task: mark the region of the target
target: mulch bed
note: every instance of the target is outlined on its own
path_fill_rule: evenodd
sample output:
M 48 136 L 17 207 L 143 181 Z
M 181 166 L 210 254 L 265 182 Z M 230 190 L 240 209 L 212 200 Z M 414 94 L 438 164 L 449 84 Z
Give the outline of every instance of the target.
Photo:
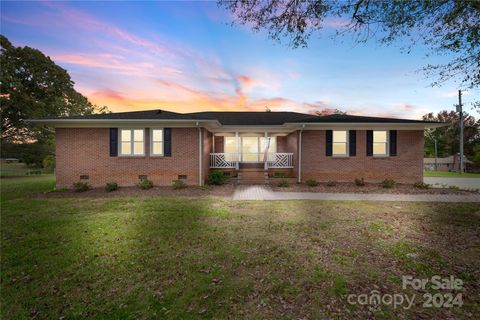
M 422 189 L 416 188 L 412 185 L 408 184 L 397 184 L 392 188 L 383 188 L 381 184 L 367 183 L 363 186 L 358 186 L 353 183 L 337 183 L 336 186 L 327 186 L 326 183 L 322 183 L 318 186 L 310 187 L 305 184 L 297 184 L 291 183 L 289 187 L 280 187 L 275 184 L 270 185 L 274 191 L 293 192 L 308 192 L 331 193 L 369 193 L 376 194 L 374 193 L 391 194 L 456 194 L 465 195 L 474 193 L 475 191 L 458 190 L 446 188 L 436 188 Z
M 37 195 L 38 197 L 45 198 L 70 198 L 75 197 L 82 198 L 86 197 L 91 198 L 129 197 L 169 196 L 200 197 L 210 196 L 231 197 L 235 188 L 235 185 L 230 183 L 220 186 L 210 186 L 203 188 L 191 186 L 181 189 L 174 189 L 170 186 L 155 186 L 152 188 L 147 190 L 143 190 L 135 186 L 129 187 L 121 187 L 117 190 L 108 193 L 104 188 L 93 188 L 84 192 L 77 192 L 70 190 L 42 193 Z

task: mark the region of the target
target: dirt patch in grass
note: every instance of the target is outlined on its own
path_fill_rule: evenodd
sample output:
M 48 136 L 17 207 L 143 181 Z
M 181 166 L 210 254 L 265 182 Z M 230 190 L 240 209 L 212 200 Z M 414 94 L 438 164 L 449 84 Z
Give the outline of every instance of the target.
M 100 198 L 123 197 L 140 197 L 163 196 L 197 197 L 213 196 L 224 197 L 231 197 L 235 189 L 235 185 L 230 183 L 219 186 L 207 186 L 201 187 L 195 186 L 191 186 L 181 189 L 175 189 L 170 186 L 155 186 L 152 188 L 147 190 L 143 190 L 137 187 L 121 187 L 117 190 L 108 193 L 104 188 L 94 188 L 84 192 L 76 192 L 72 190 L 64 190 L 38 193 L 36 197 L 43 198 Z
M 381 184 L 367 183 L 363 186 L 358 186 L 353 183 L 345 182 L 339 182 L 334 186 L 329 186 L 325 183 L 321 183 L 317 186 L 311 187 L 304 184 L 292 184 L 288 187 L 280 187 L 276 184 L 272 184 L 271 186 L 274 191 L 293 192 L 307 192 L 330 193 L 371 193 L 394 194 L 454 194 L 465 195 L 474 193 L 478 193 L 478 191 L 474 191 L 458 190 L 446 188 L 439 188 L 419 189 L 410 184 L 397 184 L 392 188 L 383 188 Z

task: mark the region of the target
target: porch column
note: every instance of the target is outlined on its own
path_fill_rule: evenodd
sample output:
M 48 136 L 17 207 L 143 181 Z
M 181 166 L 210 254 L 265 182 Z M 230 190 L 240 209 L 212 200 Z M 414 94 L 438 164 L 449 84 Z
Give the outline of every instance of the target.
M 235 133 L 236 152 L 236 156 L 235 154 L 236 162 L 236 168 L 238 171 L 239 167 L 239 135 L 237 130 Z
M 215 135 L 213 132 L 212 137 L 212 153 L 215 153 Z
M 304 126 L 304 124 L 299 132 L 298 137 L 298 158 L 297 156 L 298 162 L 298 183 L 301 183 L 302 179 L 301 175 L 302 171 L 301 164 L 302 166 L 302 134 Z
M 266 130 L 264 133 L 264 139 L 265 137 L 264 144 L 265 142 L 264 149 L 264 169 L 265 171 L 268 170 L 268 154 L 266 148 L 266 147 L 268 143 L 267 141 L 268 137 L 268 133 Z

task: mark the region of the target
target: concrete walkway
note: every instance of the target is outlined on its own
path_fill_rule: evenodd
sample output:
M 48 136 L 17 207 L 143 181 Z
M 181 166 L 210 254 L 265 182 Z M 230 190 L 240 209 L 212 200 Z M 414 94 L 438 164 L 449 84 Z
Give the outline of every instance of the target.
M 236 189 L 233 195 L 233 200 L 320 200 L 340 200 L 385 201 L 428 202 L 480 202 L 480 194 L 463 195 L 445 194 L 425 194 L 421 195 L 395 194 L 368 194 L 346 193 L 325 193 L 303 192 L 274 192 L 269 186 L 259 185 L 239 185 Z

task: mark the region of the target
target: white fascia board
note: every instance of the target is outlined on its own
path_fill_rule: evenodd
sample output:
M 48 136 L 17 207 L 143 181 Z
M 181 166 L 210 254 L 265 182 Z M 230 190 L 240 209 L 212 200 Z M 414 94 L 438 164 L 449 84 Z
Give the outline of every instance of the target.
M 26 121 L 34 124 L 45 125 L 61 128 L 85 128 L 92 127 L 96 128 L 109 127 L 124 127 L 128 126 L 133 127 L 166 126 L 173 127 L 211 127 L 215 128 L 221 125 L 217 120 L 195 120 L 173 119 L 37 119 L 34 120 L 28 120 Z
M 288 126 L 296 127 L 300 126 L 305 130 L 329 130 L 327 129 L 346 130 L 352 129 L 361 130 L 369 130 L 373 129 L 382 130 L 423 130 L 429 128 L 435 128 L 439 127 L 448 126 L 448 123 L 287 123 Z
M 273 133 L 289 133 L 294 131 L 298 128 L 289 128 L 283 125 L 277 126 L 251 126 L 247 125 L 239 126 L 241 125 L 236 126 L 229 125 L 223 126 L 210 130 L 211 132 L 216 133 L 233 133 L 238 131 L 240 133 L 264 133 L 265 131 Z

